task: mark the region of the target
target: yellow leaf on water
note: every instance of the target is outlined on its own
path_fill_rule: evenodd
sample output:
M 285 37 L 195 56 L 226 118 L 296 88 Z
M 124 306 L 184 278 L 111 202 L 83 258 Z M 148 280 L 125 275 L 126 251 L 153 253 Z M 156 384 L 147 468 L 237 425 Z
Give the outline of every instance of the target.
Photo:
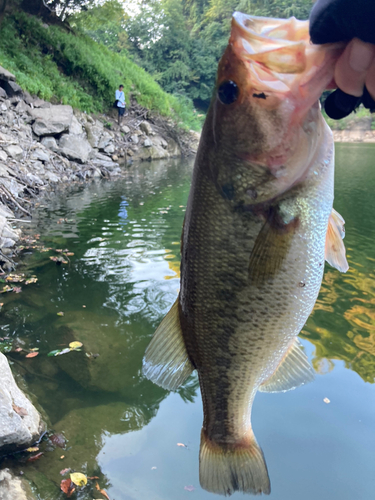
M 64 312 L 58 312 L 57 315 L 60 316 L 64 316 Z
M 31 448 L 27 448 L 26 451 L 29 452 L 34 452 L 39 451 L 39 448 L 37 447 L 29 447 Z
M 69 343 L 69 347 L 72 349 L 77 349 L 81 347 L 82 347 L 83 344 L 81 342 L 77 341 L 72 341 L 74 342 Z
M 71 481 L 76 485 L 79 486 L 83 486 L 87 484 L 87 478 L 84 474 L 80 473 L 71 473 L 70 476 Z

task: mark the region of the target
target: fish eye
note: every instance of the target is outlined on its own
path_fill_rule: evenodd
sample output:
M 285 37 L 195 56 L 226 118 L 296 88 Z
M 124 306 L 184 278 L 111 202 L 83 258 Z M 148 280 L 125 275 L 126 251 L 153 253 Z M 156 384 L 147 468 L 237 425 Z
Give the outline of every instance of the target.
M 239 91 L 238 87 L 236 83 L 232 81 L 225 81 L 219 86 L 217 94 L 219 99 L 222 103 L 227 105 L 231 104 L 236 101 L 238 97 Z

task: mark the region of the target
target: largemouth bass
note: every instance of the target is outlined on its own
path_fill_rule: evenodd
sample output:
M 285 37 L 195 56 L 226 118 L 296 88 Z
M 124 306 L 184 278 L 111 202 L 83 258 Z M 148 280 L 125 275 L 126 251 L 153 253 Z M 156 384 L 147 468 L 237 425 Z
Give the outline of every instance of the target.
M 332 80 L 334 64 L 344 48 L 340 45 L 316 46 L 309 44 L 308 21 L 267 19 L 234 13 L 228 46 L 219 64 L 216 88 L 204 126 L 197 155 L 183 229 L 181 248 L 181 284 L 179 297 L 155 333 L 144 357 L 144 374 L 160 386 L 174 391 L 196 368 L 199 376 L 204 413 L 200 453 L 200 481 L 203 489 L 227 496 L 237 490 L 255 494 L 271 492 L 265 459 L 251 428 L 251 410 L 256 391 L 271 392 L 288 391 L 313 379 L 313 371 L 298 341 L 297 337 L 313 308 L 321 285 L 325 260 L 344 273 L 348 269 L 343 242 L 345 221 L 333 209 L 334 148 L 332 134 L 321 114 L 318 98 Z

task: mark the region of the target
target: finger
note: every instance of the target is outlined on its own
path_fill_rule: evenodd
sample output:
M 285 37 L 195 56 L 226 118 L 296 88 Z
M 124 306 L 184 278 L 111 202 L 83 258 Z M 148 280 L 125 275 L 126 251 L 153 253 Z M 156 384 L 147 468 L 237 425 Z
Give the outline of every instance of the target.
M 358 97 L 347 94 L 338 88 L 337 90 L 330 94 L 327 98 L 324 103 L 324 108 L 328 116 L 333 119 L 338 120 L 343 118 L 349 115 L 361 102 L 361 97 Z
M 366 78 L 366 74 L 370 67 L 375 56 L 375 45 L 368 43 L 366 43 L 356 38 L 354 38 L 347 46 L 337 62 L 335 68 L 334 78 L 337 85 L 344 92 L 353 96 L 359 97 L 363 94 L 363 90 Z
M 375 60 L 374 58 L 368 70 L 366 77 L 365 84 L 368 91 L 373 100 L 374 98 L 375 100 Z

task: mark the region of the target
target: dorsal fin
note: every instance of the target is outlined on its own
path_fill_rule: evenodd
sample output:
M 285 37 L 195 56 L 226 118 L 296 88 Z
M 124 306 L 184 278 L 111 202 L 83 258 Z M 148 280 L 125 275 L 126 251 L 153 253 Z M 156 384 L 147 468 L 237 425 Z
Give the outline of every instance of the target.
M 178 306 L 178 299 L 177 299 L 155 332 L 153 337 L 146 351 L 143 361 L 143 372 L 145 376 L 158 385 L 169 390 L 175 390 L 181 385 L 192 372 L 194 368 L 188 357 L 184 341 L 180 324 Z
M 285 392 L 294 389 L 299 386 L 308 383 L 314 379 L 314 371 L 302 349 L 302 346 L 297 337 L 290 347 L 273 375 L 260 386 L 258 390 L 261 392 Z
M 332 209 L 331 216 L 330 214 L 326 237 L 325 250 L 325 260 L 333 267 L 344 273 L 348 271 L 349 267 L 346 257 L 346 252 L 343 240 L 345 233 L 344 226 L 345 222 L 341 215 L 336 210 Z

